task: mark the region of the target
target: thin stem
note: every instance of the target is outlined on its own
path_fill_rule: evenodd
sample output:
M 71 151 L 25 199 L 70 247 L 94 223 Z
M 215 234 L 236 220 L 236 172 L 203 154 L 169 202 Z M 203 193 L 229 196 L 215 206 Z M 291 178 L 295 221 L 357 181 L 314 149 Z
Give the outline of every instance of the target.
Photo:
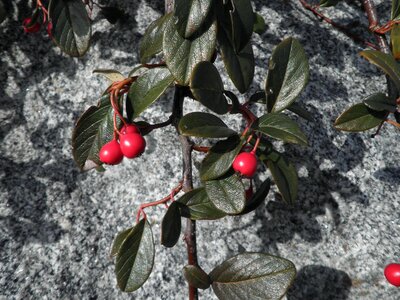
M 189 138 L 185 136 L 179 134 L 178 125 L 183 113 L 184 92 L 182 88 L 175 86 L 175 92 L 173 106 L 173 123 L 179 135 L 179 139 L 182 147 L 183 169 L 183 179 L 182 188 L 184 192 L 188 192 L 193 189 L 192 168 L 192 155 L 193 145 Z M 184 238 L 187 247 L 188 263 L 191 265 L 198 265 L 197 255 L 196 234 L 196 226 L 195 222 L 188 218 L 185 231 Z M 197 289 L 189 284 L 189 300 L 198 300 L 198 293 Z
M 194 145 L 193 144 L 192 149 L 198 152 L 207 153 L 209 152 L 210 148 L 210 147 L 198 145 Z
M 322 20 L 331 25 L 355 41 L 355 42 L 363 44 L 374 49 L 378 50 L 379 48 L 378 46 L 365 40 L 359 36 L 353 33 L 345 26 L 341 24 L 335 22 L 331 19 L 325 16 L 325 15 L 318 11 L 318 6 L 314 6 L 310 4 L 305 0 L 299 0 L 303 7 L 311 12 Z
M 392 120 L 388 119 L 384 121 L 386 121 L 386 122 L 392 125 L 398 127 L 396 128 L 400 128 L 400 124 Z

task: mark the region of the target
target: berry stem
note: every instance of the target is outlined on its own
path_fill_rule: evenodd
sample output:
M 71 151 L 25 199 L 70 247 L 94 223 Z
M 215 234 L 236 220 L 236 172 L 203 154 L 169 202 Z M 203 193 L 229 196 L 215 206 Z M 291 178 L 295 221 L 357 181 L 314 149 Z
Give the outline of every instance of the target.
M 261 138 L 260 136 L 257 136 L 257 139 L 255 144 L 251 152 L 251 153 L 255 154 L 260 142 Z
M 193 144 L 192 149 L 198 152 L 208 153 L 210 149 L 210 147 L 198 145 L 194 145 Z
M 156 206 L 162 204 L 166 204 L 167 206 L 167 202 L 174 199 L 175 194 L 179 193 L 182 189 L 183 185 L 183 181 L 181 181 L 172 191 L 169 195 L 159 200 L 153 202 L 145 203 L 144 203 L 140 205 L 137 213 L 136 222 L 137 223 L 139 222 L 141 214 L 143 214 L 144 218 L 146 218 L 146 213 L 145 215 L 144 209 L 149 207 Z

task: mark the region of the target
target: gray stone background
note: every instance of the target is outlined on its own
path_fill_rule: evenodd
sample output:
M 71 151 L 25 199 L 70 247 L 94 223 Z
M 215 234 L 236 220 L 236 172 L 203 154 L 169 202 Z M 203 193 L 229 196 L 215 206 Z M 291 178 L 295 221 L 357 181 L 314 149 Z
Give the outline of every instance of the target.
M 184 244 L 181 240 L 173 250 L 164 248 L 157 243 L 155 265 L 148 282 L 133 294 L 119 293 L 114 276 L 113 262 L 108 255 L 115 233 L 133 224 L 136 208 L 140 202 L 155 200 L 167 194 L 180 179 L 181 165 L 179 146 L 172 128 L 156 131 L 147 137 L 148 147 L 145 154 L 137 160 L 127 160 L 102 174 L 94 172 L 80 173 L 72 160 L 70 140 L 73 124 L 84 110 L 97 102 L 97 97 L 108 83 L 92 74 L 94 68 L 115 68 L 127 75 L 138 60 L 138 44 L 147 25 L 164 11 L 162 1 L 110 1 L 126 11 L 126 17 L 116 25 L 111 25 L 94 10 L 92 49 L 83 59 L 74 59 L 64 56 L 49 40 L 45 32 L 29 35 L 22 33 L 21 22 L 29 13 L 26 1 L 6 1 L 15 16 L 0 25 L 0 90 L 0 299 L 185 299 L 187 291 L 181 270 L 186 261 Z M 253 5 L 265 18 L 269 28 L 261 37 L 253 37 L 258 66 L 252 91 L 262 87 L 268 59 L 274 46 L 287 36 L 295 36 L 303 44 L 310 61 L 311 72 L 310 83 L 299 99 L 315 117 L 314 123 L 298 120 L 310 139 L 310 148 L 277 144 L 294 162 L 300 174 L 299 200 L 295 207 L 284 206 L 271 192 L 265 204 L 255 212 L 240 218 L 227 218 L 214 222 L 199 222 L 198 227 L 198 246 L 200 263 L 206 271 L 234 254 L 244 251 L 263 251 L 289 258 L 297 266 L 298 276 L 286 299 L 400 299 L 400 291 L 386 283 L 383 274 L 384 265 L 400 260 L 400 227 L 399 166 L 400 149 L 396 143 L 399 131 L 387 125 L 376 139 L 371 139 L 368 134 L 349 134 L 338 132 L 331 126 L 335 117 L 352 103 L 373 92 L 385 91 L 384 76 L 357 54 L 363 48 L 303 10 L 297 1 L 256 1 Z M 355 19 L 361 24 L 353 26 L 356 33 L 368 24 L 358 1 L 323 10 L 340 23 L 348 24 Z M 168 113 L 170 98 L 166 97 L 150 108 L 142 117 L 151 122 L 163 121 Z M 148 211 L 157 242 L 160 232 L 159 224 L 165 209 L 156 208 Z M 389 17 L 390 1 L 377 1 L 379 14 L 385 21 Z M 216 299 L 211 290 L 201 292 L 201 299 Z M 192 102 L 186 110 L 198 109 Z M 374 40 L 369 34 L 364 34 L 366 39 Z M 196 155 L 196 166 L 202 156 Z M 233 86 L 225 80 L 226 88 Z

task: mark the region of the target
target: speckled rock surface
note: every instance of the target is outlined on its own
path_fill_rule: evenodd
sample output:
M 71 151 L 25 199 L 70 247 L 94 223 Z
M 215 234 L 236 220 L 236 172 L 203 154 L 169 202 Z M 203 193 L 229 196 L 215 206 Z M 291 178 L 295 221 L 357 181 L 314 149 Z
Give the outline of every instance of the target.
M 115 68 L 127 74 L 137 61 L 137 46 L 146 26 L 163 11 L 162 1 L 120 1 L 115 2 L 127 12 L 126 20 L 111 26 L 94 11 L 94 33 L 91 51 L 83 59 L 74 59 L 64 56 L 49 41 L 45 33 L 24 35 L 20 26 L 22 19 L 28 15 L 25 1 L 9 1 L 15 17 L 1 25 L 0 58 L 0 299 L 186 299 L 186 289 L 181 270 L 186 261 L 183 241 L 171 250 L 164 248 L 157 243 L 155 265 L 148 282 L 134 294 L 125 294 L 117 291 L 112 262 L 108 255 L 115 233 L 133 224 L 136 208 L 140 202 L 154 200 L 164 196 L 180 179 L 181 160 L 179 146 L 172 128 L 154 132 L 147 137 L 148 149 L 142 157 L 110 168 L 103 174 L 94 172 L 80 173 L 72 160 L 70 140 L 73 125 L 83 110 L 97 102 L 97 96 L 106 86 L 106 81 L 91 74 L 94 68 Z M 399 132 L 386 126 L 379 137 L 370 139 L 368 134 L 347 134 L 338 132 L 332 128 L 333 119 L 346 107 L 369 93 L 386 90 L 382 74 L 358 55 L 362 47 L 301 9 L 297 1 L 267 1 L 257 0 L 254 7 L 265 17 L 269 28 L 267 32 L 253 41 L 258 65 L 253 91 L 262 86 L 268 59 L 274 46 L 285 37 L 294 36 L 301 41 L 310 60 L 311 72 L 310 83 L 299 100 L 315 115 L 315 122 L 299 121 L 309 137 L 310 148 L 287 145 L 280 146 L 294 162 L 300 174 L 299 204 L 291 208 L 279 202 L 271 192 L 264 207 L 242 218 L 226 218 L 216 222 L 202 222 L 198 224 L 198 241 L 199 259 L 206 272 L 230 256 L 243 251 L 265 251 L 291 259 L 298 267 L 298 276 L 286 299 L 400 299 L 400 290 L 388 285 L 382 275 L 385 264 L 400 260 L 400 171 L 399 166 L 400 148 L 395 144 Z M 325 9 L 328 15 L 343 23 L 349 23 L 353 15 L 366 27 L 366 19 L 359 5 L 342 3 L 335 9 Z M 170 99 L 164 98 L 147 111 L 142 117 L 150 122 L 163 121 Z M 160 234 L 159 224 L 165 209 L 157 208 L 148 212 L 157 242 Z M 381 16 L 388 16 L 390 2 L 381 0 L 378 10 Z M 216 299 L 211 290 L 201 292 L 201 299 Z M 187 111 L 197 108 L 194 104 L 189 104 Z

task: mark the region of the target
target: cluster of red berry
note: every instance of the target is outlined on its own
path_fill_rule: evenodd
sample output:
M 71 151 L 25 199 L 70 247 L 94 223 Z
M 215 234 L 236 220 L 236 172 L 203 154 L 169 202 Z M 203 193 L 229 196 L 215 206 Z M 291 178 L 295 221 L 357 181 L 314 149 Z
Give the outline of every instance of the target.
M 111 141 L 107 143 L 100 149 L 99 156 L 101 161 L 106 164 L 113 165 L 119 164 L 122 160 L 124 156 L 131 159 L 140 156 L 144 151 L 146 146 L 146 142 L 139 130 L 136 126 L 132 124 L 128 124 L 123 126 L 120 132 L 119 137 L 119 141 L 115 138 Z
M 43 25 L 47 23 L 47 31 L 50 37 L 52 37 L 52 23 L 50 19 L 49 20 L 49 15 L 48 11 L 42 3 L 41 0 L 36 0 L 36 7 L 33 13 L 32 17 L 26 18 L 23 21 L 22 26 L 23 24 L 23 29 L 25 33 L 35 33 L 39 31 L 41 27 L 42 23 L 43 24 Z M 43 19 L 41 24 L 40 19 Z

